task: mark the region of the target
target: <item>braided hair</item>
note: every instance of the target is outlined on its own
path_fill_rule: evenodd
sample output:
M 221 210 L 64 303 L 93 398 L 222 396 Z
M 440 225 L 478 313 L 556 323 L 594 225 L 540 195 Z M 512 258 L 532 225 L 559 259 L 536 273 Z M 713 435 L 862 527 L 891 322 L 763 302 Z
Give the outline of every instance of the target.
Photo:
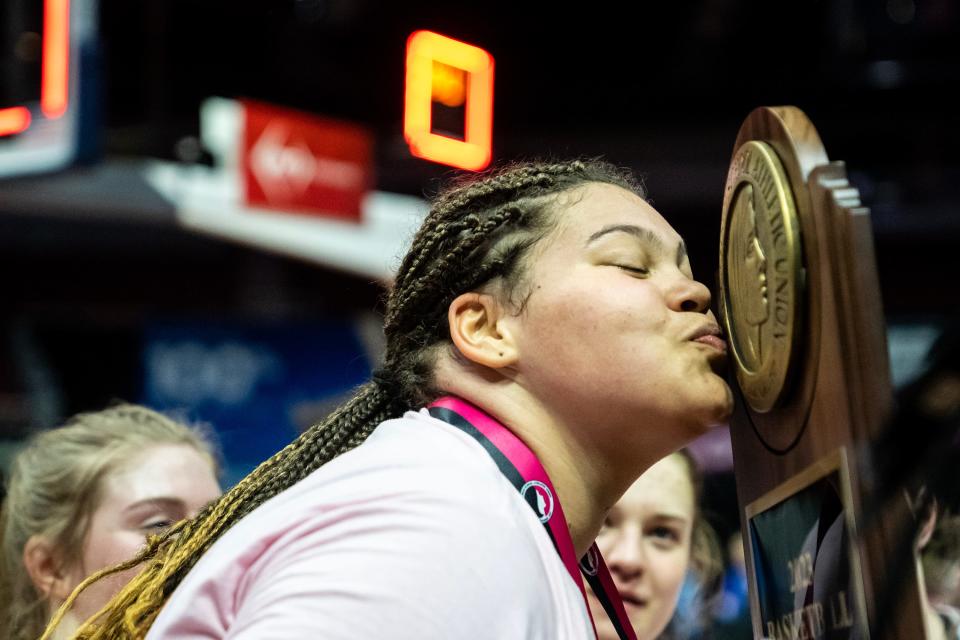
M 94 574 L 78 587 L 47 629 L 47 637 L 80 591 L 90 583 L 109 573 L 142 564 L 142 571 L 73 637 L 85 639 L 139 638 L 144 637 L 165 601 L 206 550 L 241 518 L 337 456 L 361 444 L 381 422 L 420 407 L 442 394 L 434 385 L 432 371 L 439 349 L 450 347 L 447 309 L 454 298 L 496 280 L 507 297 L 519 287 L 523 275 L 522 262 L 531 247 L 552 228 L 551 206 L 556 195 L 590 183 L 604 183 L 619 186 L 643 197 L 643 190 L 629 173 L 599 160 L 575 161 L 555 163 L 537 162 L 519 164 L 459 180 L 436 197 L 400 266 L 387 300 L 385 322 L 386 349 L 383 367 L 342 406 L 265 462 L 193 519 L 182 521 L 161 535 L 151 538 L 138 556 L 119 566 Z

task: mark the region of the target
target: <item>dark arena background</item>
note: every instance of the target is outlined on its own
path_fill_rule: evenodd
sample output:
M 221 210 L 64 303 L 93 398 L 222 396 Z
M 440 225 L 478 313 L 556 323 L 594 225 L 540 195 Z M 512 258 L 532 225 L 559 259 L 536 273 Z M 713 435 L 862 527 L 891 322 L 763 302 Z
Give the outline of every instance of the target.
M 847 0 L 783 3 L 725 0 L 656 3 L 374 2 L 367 0 L 72 0 L 69 34 L 44 26 L 44 12 L 65 11 L 65 1 L 0 0 L 0 466 L 33 431 L 58 425 L 69 415 L 120 400 L 139 402 L 212 426 L 223 450 L 231 483 L 320 417 L 369 375 L 381 353 L 381 295 L 430 194 L 458 170 L 443 158 L 419 157 L 405 131 L 408 45 L 413 33 L 427 30 L 486 51 L 493 58 L 491 164 L 538 157 L 599 156 L 642 174 L 654 205 L 687 240 L 695 274 L 715 291 L 723 185 L 739 125 L 755 106 L 796 105 L 814 122 L 831 159 L 842 160 L 871 215 L 894 383 L 899 388 L 923 370 L 926 350 L 955 317 L 960 276 L 960 118 L 955 93 L 960 84 L 960 4 L 946 0 Z M 693 447 L 706 471 L 706 502 L 711 521 L 725 540 L 739 528 L 728 434 L 721 428 Z M 433 134 L 471 143 L 464 92 L 480 86 L 479 72 L 434 62 L 429 110 Z M 351 205 L 325 207 L 315 174 L 354 176 L 341 164 L 320 158 L 295 132 L 316 125 L 356 142 L 363 174 Z M 270 129 L 273 116 L 307 124 Z M 445 82 L 454 96 L 445 102 L 436 89 Z M 61 98 L 54 79 L 67 78 Z

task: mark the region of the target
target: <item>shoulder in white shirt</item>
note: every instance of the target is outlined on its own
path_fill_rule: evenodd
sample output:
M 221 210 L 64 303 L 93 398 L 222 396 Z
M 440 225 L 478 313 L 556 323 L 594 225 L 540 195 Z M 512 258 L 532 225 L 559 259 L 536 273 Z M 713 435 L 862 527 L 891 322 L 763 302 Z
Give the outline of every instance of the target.
M 265 503 L 231 528 L 205 554 L 166 603 L 147 638 L 229 638 L 247 640 L 316 638 L 439 639 L 578 639 L 595 637 L 579 589 L 566 571 L 541 523 L 480 445 L 469 436 L 421 411 L 381 424 L 363 445 L 333 460 L 290 489 Z

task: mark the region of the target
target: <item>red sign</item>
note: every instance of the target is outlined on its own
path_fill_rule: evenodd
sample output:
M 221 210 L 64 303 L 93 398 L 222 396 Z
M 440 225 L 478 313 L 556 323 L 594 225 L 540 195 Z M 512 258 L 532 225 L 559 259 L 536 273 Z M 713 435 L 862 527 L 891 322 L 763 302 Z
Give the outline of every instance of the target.
M 241 162 L 245 201 L 247 205 L 360 221 L 362 196 L 372 187 L 373 136 L 368 130 L 356 125 L 251 101 L 243 101 L 244 120 Z

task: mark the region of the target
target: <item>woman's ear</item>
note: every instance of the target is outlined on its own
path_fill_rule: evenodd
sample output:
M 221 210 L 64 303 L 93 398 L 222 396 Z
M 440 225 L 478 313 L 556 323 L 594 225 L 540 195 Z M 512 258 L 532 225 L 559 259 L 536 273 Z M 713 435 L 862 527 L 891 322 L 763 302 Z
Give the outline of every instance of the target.
M 23 554 L 23 562 L 26 570 L 38 592 L 45 598 L 57 601 L 64 601 L 72 591 L 72 585 L 67 572 L 63 570 L 62 563 L 56 548 L 45 536 L 33 535 L 28 540 L 24 547 Z
M 448 311 L 448 321 L 451 340 L 462 355 L 472 362 L 494 369 L 499 369 L 514 364 L 519 356 L 510 321 L 511 317 L 493 295 L 472 292 L 460 295 L 451 302 Z

